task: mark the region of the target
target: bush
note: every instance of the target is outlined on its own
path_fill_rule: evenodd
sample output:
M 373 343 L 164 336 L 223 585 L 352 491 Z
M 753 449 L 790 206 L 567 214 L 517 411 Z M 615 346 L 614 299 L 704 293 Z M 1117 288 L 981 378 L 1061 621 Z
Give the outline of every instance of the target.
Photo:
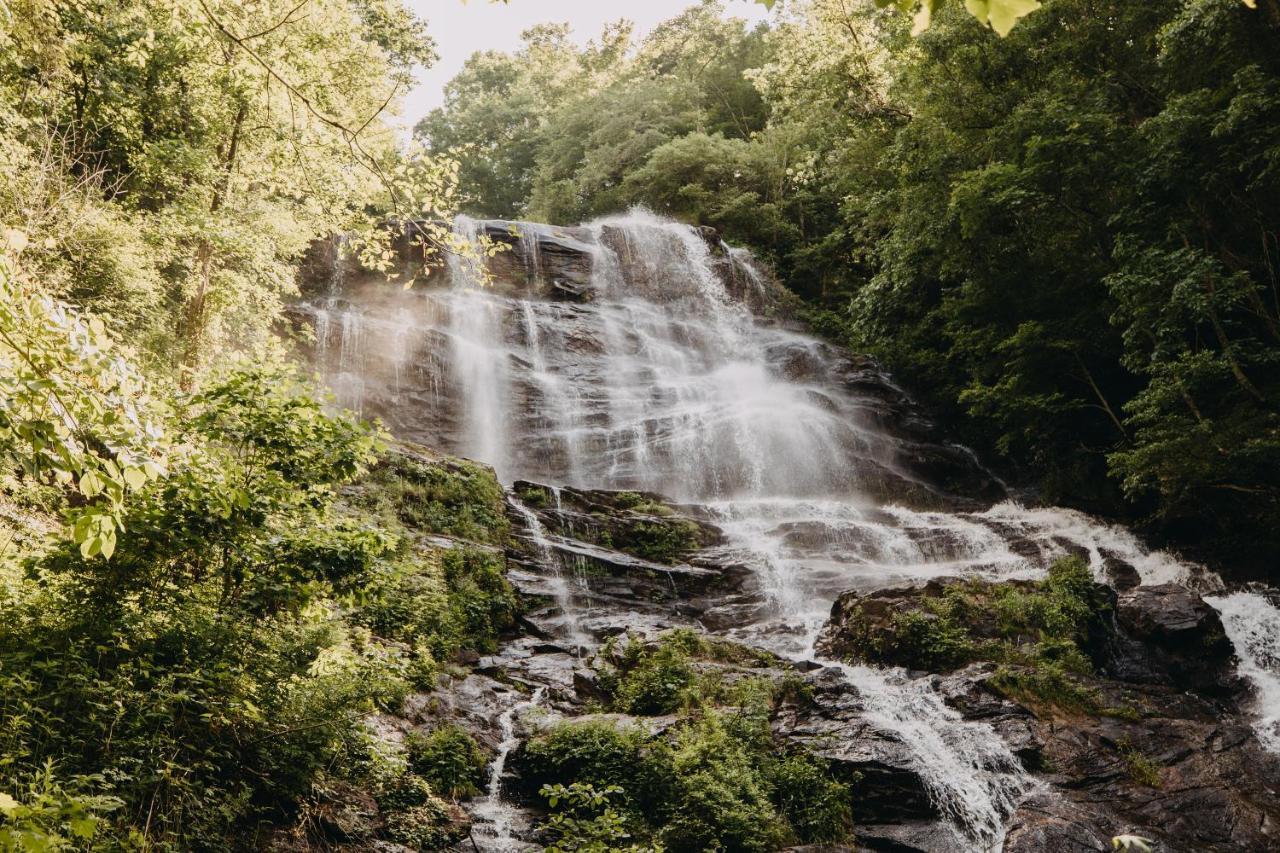
M 800 752 L 788 755 L 767 764 L 765 773 L 779 810 L 790 826 L 795 841 L 806 843 L 836 842 L 848 838 L 852 830 L 852 798 L 850 786 L 833 778 L 826 763 L 807 753 Z
M 619 711 L 643 715 L 658 715 L 672 713 L 680 706 L 695 679 L 695 673 L 690 663 L 688 653 L 676 643 L 664 642 L 654 652 L 645 651 L 640 643 L 633 642 L 629 648 L 638 648 L 642 650 L 634 661 L 618 675 L 612 685 L 613 705 Z
M 483 782 L 487 756 L 470 734 L 457 725 L 446 725 L 425 735 L 416 731 L 410 733 L 405 740 L 410 768 L 429 783 L 432 790 L 443 796 L 454 798 L 473 796 L 479 793 Z
M 612 799 L 624 792 L 619 786 L 609 786 L 599 789 L 581 782 L 568 785 L 544 785 L 539 791 L 553 813 L 538 827 L 551 843 L 545 849 L 550 853 L 609 853 L 613 851 L 656 852 L 662 848 L 650 848 L 637 845 L 622 846 L 631 837 L 623 817 L 611 804 Z
M 505 511 L 505 492 L 491 469 L 466 460 L 429 456 L 426 452 L 401 448 L 384 454 L 361 488 L 360 504 L 394 516 L 399 522 L 416 531 L 450 536 L 476 542 L 501 545 L 506 542 L 510 526 Z
M 431 681 L 437 657 L 463 647 L 490 647 L 514 614 L 514 596 L 502 576 L 502 555 L 469 548 L 421 558 L 394 517 L 383 530 L 365 509 L 338 501 L 338 488 L 357 477 L 378 449 L 379 436 L 345 415 L 331 415 L 291 376 L 271 370 L 234 373 L 189 400 L 170 428 L 183 447 L 163 479 L 140 487 L 126 508 L 126 529 L 110 561 L 86 557 L 66 542 L 31 561 L 26 579 L 0 600 L 0 761 L 8 778 L 33 778 L 50 761 L 69 779 L 95 773 L 120 805 L 95 824 L 105 845 L 145 832 L 139 842 L 157 849 L 227 849 L 252 826 L 292 821 L 322 779 L 358 778 L 373 773 L 364 718 L 373 711 L 397 709 L 410 688 Z M 418 764 L 447 793 L 460 795 L 474 785 L 479 750 L 446 731 L 419 745 Z M 419 796 L 388 821 L 388 833 L 423 848 L 438 844 L 448 831 L 440 800 Z M 453 505 L 453 526 L 490 519 L 502 492 L 482 468 L 463 468 L 458 476 L 475 488 L 458 492 L 457 501 L 483 500 L 475 513 Z M 13 813 L 50 835 L 88 827 L 89 816 L 68 812 L 65 821 L 45 808 Z
M 707 850 L 773 850 L 787 843 L 843 840 L 849 837 L 851 795 L 849 785 L 833 779 L 825 762 L 805 752 L 778 757 L 769 732 L 767 713 L 707 710 L 697 719 L 687 717 L 667 734 L 652 737 L 639 728 L 620 728 L 605 722 L 564 723 L 529 740 L 517 756 L 524 784 L 540 786 L 544 796 L 554 793 L 571 801 L 562 818 L 550 826 L 557 849 L 605 849 L 589 845 L 603 841 L 601 836 L 624 830 L 637 843 L 658 842 L 668 850 L 695 853 Z M 579 796 L 593 796 L 590 804 L 576 802 Z
M 673 851 L 737 850 L 746 851 L 768 851 L 784 846 L 789 828 L 770 800 L 771 791 L 746 743 L 734 735 L 714 711 L 680 732 L 671 760 L 670 790 L 665 824 L 659 834 L 662 843 Z

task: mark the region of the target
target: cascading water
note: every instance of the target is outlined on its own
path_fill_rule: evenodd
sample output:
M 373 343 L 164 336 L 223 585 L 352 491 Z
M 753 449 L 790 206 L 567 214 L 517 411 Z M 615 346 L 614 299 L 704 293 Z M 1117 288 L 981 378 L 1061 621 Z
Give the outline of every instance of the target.
M 797 657 L 807 657 L 837 595 L 847 589 L 869 590 L 942 575 L 1037 578 L 1055 557 L 1084 554 L 1100 576 L 1109 559 L 1129 563 L 1146 583 L 1183 582 L 1214 592 L 1217 578 L 1162 553 L 1148 551 L 1131 535 L 1072 511 L 957 499 L 914 461 L 919 454 L 901 412 L 885 404 L 882 392 L 898 390 L 869 363 L 856 362 L 813 338 L 762 319 L 747 307 L 763 300 L 767 286 L 746 257 L 680 224 L 635 212 L 593 223 L 566 236 L 548 227 L 517 223 L 513 245 L 527 260 L 516 288 L 487 287 L 473 260 L 450 257 L 451 289 L 396 294 L 392 308 L 364 306 L 353 325 L 331 299 L 315 311 L 316 331 L 331 379 L 362 366 L 361 405 L 371 393 L 387 398 L 373 408 L 407 436 L 492 464 L 506 483 L 521 479 L 591 488 L 655 491 L 702 509 L 757 574 L 768 601 L 749 623 L 731 628 L 736 637 Z M 860 697 L 869 721 L 910 748 L 915 768 L 938 806 L 971 849 L 992 849 L 1002 838 L 1004 820 L 1033 783 L 1000 738 L 985 724 L 962 721 L 925 681 L 892 670 L 838 665 Z M 1238 593 L 1213 599 L 1260 700 L 1259 735 L 1280 750 L 1280 611 L 1261 595 Z M 551 299 L 538 283 L 577 295 L 580 283 L 557 280 L 545 239 L 580 248 L 589 259 L 589 294 L 577 299 Z M 575 645 L 583 640 L 560 559 L 543 550 L 547 537 L 531 508 L 515 502 L 545 566 L 559 584 L 556 594 Z M 454 229 L 459 240 L 475 239 L 480 224 L 462 218 Z M 401 389 L 406 375 L 418 391 Z
M 494 758 L 490 765 L 485 797 L 471 809 L 476 820 L 472 832 L 473 842 L 485 844 L 485 849 L 497 853 L 512 853 L 532 848 L 518 840 L 515 834 L 522 818 L 522 814 L 503 798 L 502 785 L 508 757 L 520 742 L 516 732 L 516 720 L 518 715 L 540 705 L 544 694 L 543 688 L 538 688 L 528 700 L 515 703 L 498 717 L 500 741 Z
M 564 637 L 576 651 L 589 645 L 589 641 L 579 624 L 577 608 L 570 585 L 564 575 L 561 560 L 548 541 L 546 532 L 537 514 L 517 499 L 512 499 L 512 505 L 525 523 L 531 543 L 542 566 L 551 571 L 551 587 L 564 621 L 563 629 Z

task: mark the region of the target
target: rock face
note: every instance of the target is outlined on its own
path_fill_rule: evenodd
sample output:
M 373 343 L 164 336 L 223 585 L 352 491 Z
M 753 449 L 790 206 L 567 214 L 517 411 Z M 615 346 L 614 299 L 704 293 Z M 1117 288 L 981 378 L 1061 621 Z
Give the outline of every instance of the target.
M 873 360 L 796 333 L 785 290 L 741 252 L 728 248 L 714 231 L 622 218 L 575 229 L 504 221 L 459 221 L 455 237 L 502 248 L 481 262 L 445 252 L 440 223 L 395 223 L 395 280 L 341 256 L 339 240 L 313 247 L 300 286 L 306 297 L 294 316 L 315 335 L 310 354 L 328 378 L 342 404 L 382 420 L 402 438 L 490 462 L 504 479 L 515 472 L 545 482 L 603 484 L 682 497 L 745 488 L 802 492 L 857 491 L 923 506 L 976 506 L 1004 495 L 1003 486 L 966 451 L 946 441 L 940 429 Z M 748 443 L 743 431 L 776 390 L 799 409 Z M 809 447 L 802 465 L 766 466 L 757 454 L 799 445 Z M 826 465 L 823 458 L 852 455 L 862 460 L 858 466 Z M 422 240 L 437 253 L 424 262 Z
M 1219 614 L 1198 595 L 1177 584 L 1133 588 L 1119 596 L 1116 609 L 1117 636 L 1110 664 L 1115 672 L 1128 680 L 1171 685 L 1211 695 L 1229 696 L 1240 688 L 1233 675 L 1233 648 L 1226 636 Z
M 1004 851 L 1095 850 L 1114 835 L 1131 833 L 1159 840 L 1161 851 L 1274 850 L 1280 819 L 1280 762 L 1261 748 L 1241 707 L 1245 696 L 1232 672 L 1232 653 L 1215 611 L 1194 593 L 1175 585 L 1135 588 L 1116 597 L 1109 588 L 1097 587 L 1098 601 L 1114 601 L 1114 617 L 1101 608 L 1080 636 L 1080 647 L 1090 654 L 1094 670 L 1070 674 L 1068 682 L 1050 687 L 1036 668 L 1048 665 L 1043 659 L 1029 667 L 1016 661 L 1032 658 L 1026 647 L 1002 664 L 966 662 L 996 651 L 983 643 L 1002 638 L 1015 644 L 1021 638 L 998 625 L 999 611 L 969 612 L 963 624 L 972 648 L 943 667 L 937 688 L 966 719 L 980 720 L 996 729 L 1028 768 L 1053 788 L 1024 800 L 1010 818 Z M 1029 582 L 985 583 L 942 578 L 921 586 L 844 594 L 836 603 L 819 645 L 829 654 L 918 666 L 920 650 L 903 641 L 902 614 L 930 614 L 935 628 L 950 618 L 938 603 L 964 589 L 980 602 L 983 595 L 1034 594 L 1039 587 Z
M 518 568 L 512 579 L 533 604 L 524 618 L 532 630 L 549 638 L 562 627 L 566 606 L 581 614 L 579 627 L 601 639 L 627 628 L 661 628 L 696 625 L 703 620 L 725 622 L 725 613 L 760 606 L 761 596 L 755 573 L 724 545 L 724 533 L 714 525 L 681 511 L 661 496 L 651 493 L 549 487 L 526 481 L 515 482 L 510 506 L 516 545 L 508 554 L 512 564 Z

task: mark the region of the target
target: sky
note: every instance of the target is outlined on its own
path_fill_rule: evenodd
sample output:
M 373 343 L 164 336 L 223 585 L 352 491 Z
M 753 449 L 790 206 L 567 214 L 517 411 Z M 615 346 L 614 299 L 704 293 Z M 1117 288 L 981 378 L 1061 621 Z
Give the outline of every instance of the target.
M 694 4 L 697 0 L 510 0 L 506 3 L 473 0 L 408 0 L 408 5 L 427 22 L 429 31 L 436 41 L 440 58 L 433 67 L 418 72 L 419 85 L 404 99 L 402 122 L 408 128 L 429 111 L 443 102 L 443 87 L 462 67 L 466 59 L 477 50 L 513 50 L 520 45 L 520 33 L 534 24 L 548 22 L 571 22 L 575 39 L 584 44 L 598 33 L 606 23 L 625 18 L 635 23 L 638 36 L 647 33 L 656 25 Z M 763 20 L 767 16 L 764 7 L 750 0 L 725 0 L 726 14 L 751 20 Z

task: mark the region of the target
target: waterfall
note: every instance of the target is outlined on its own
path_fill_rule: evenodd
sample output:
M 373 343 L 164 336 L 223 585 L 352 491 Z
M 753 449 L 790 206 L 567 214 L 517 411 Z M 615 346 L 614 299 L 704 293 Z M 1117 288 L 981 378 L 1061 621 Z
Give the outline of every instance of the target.
M 553 593 L 563 618 L 566 637 L 576 651 L 588 645 L 589 641 L 579 624 L 578 611 L 568 582 L 564 575 L 560 557 L 552 547 L 546 535 L 546 531 L 536 513 L 513 496 L 511 503 L 524 522 L 541 567 L 550 573 L 550 580 Z
M 1129 564 L 1146 584 L 1178 582 L 1208 593 L 1222 593 L 1222 582 L 1202 568 L 1145 547 L 1131 533 L 1072 511 L 954 496 L 920 458 L 946 458 L 991 480 L 967 451 L 921 438 L 902 392 L 874 366 L 749 308 L 769 298 L 769 286 L 747 256 L 688 226 L 635 212 L 594 221 L 564 237 L 555 229 L 514 222 L 509 233 L 526 267 L 511 281 L 489 281 L 475 259 L 449 256 L 449 288 L 385 295 L 391 307 L 368 308 L 352 326 L 331 302 L 313 311 L 330 378 L 338 386 L 351 371 L 361 372 L 361 403 L 410 438 L 489 463 L 506 483 L 521 479 L 591 488 L 654 491 L 702 509 L 755 571 L 767 600 L 752 623 L 732 628 L 733 636 L 799 659 L 811 657 L 813 640 L 838 594 L 851 588 L 866 591 L 938 577 L 1038 578 L 1058 556 L 1082 555 L 1101 579 L 1112 560 Z M 838 665 L 874 724 L 904 744 L 938 809 L 973 850 L 999 845 L 1005 819 L 1034 784 L 989 725 L 961 720 L 925 680 L 895 670 Z M 1211 595 L 1258 697 L 1258 737 L 1280 752 L 1280 611 L 1264 595 Z M 567 571 L 533 509 L 513 501 L 551 581 L 570 641 L 584 642 Z M 560 291 L 564 252 L 584 253 L 586 272 Z M 462 217 L 454 226 L 457 241 L 475 241 L 485 225 Z M 397 338 L 383 322 L 413 325 Z
M 485 849 L 494 853 L 504 853 L 532 849 L 515 838 L 522 818 L 521 813 L 503 798 L 502 785 L 508 756 L 519 743 L 515 723 L 519 714 L 540 704 L 544 693 L 543 688 L 538 688 L 528 700 L 518 702 L 498 716 L 500 739 L 494 759 L 490 764 L 485 796 L 472 809 L 476 822 L 473 828 L 473 841 L 484 843 Z
M 1255 728 L 1262 743 L 1270 751 L 1280 754 L 1280 609 L 1260 593 L 1242 591 L 1205 599 L 1219 611 L 1227 635 L 1233 644 L 1239 660 L 1238 672 L 1252 684 L 1255 694 L 1254 700 Z

